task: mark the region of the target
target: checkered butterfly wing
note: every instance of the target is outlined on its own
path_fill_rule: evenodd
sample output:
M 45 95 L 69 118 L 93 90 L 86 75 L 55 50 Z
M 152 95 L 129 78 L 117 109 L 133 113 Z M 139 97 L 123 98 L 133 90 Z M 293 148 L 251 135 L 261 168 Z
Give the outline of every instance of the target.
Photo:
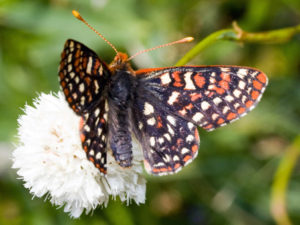
M 198 135 L 196 125 L 200 126 L 209 131 L 229 123 L 245 115 L 256 106 L 262 95 L 267 84 L 267 79 L 266 75 L 256 69 L 233 66 L 220 66 L 198 67 L 186 66 L 188 67 L 181 67 L 141 70 L 136 72 L 139 81 L 138 94 L 144 96 L 144 100 L 139 96 L 136 107 L 140 107 L 138 111 L 136 121 L 140 125 L 137 129 L 138 137 L 144 145 L 145 164 L 150 172 L 158 175 L 175 172 L 194 158 L 198 149 Z M 166 146 L 161 148 L 161 142 Z
M 94 163 L 94 164 L 102 173 L 106 173 L 106 147 L 107 125 L 107 116 L 108 108 L 107 103 L 103 96 L 109 79 L 110 73 L 105 63 L 101 61 L 97 55 L 91 50 L 82 44 L 73 40 L 67 40 L 64 47 L 61 57 L 59 72 L 60 83 L 64 94 L 69 105 L 77 115 L 81 115 L 80 129 L 82 145 L 87 154 L 87 158 Z

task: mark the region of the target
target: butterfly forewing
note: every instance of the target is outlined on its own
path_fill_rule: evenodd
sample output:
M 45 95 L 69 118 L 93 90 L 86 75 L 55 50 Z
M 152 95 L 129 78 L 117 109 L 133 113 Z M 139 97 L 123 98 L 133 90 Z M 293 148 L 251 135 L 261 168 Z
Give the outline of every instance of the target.
M 229 66 L 187 67 L 181 67 L 167 68 L 146 73 L 137 71 L 140 82 L 141 92 L 146 91 L 151 93 L 159 102 L 165 106 L 170 113 L 174 113 L 183 118 L 208 130 L 212 130 L 231 122 L 243 116 L 255 107 L 262 95 L 267 84 L 267 77 L 261 72 L 255 69 L 243 67 Z
M 65 95 L 67 101 L 72 109 L 79 115 L 90 107 L 99 100 L 103 93 L 103 91 L 110 73 L 105 63 L 102 62 L 94 52 L 82 44 L 73 40 L 67 40 L 64 47 L 61 57 L 59 72 L 60 83 L 63 91 Z

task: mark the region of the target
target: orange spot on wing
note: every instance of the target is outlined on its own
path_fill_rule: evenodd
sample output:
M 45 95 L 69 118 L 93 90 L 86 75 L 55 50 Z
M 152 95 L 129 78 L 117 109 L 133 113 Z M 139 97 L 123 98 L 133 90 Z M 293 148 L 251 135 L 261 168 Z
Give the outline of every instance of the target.
M 221 76 L 222 80 L 224 80 L 228 82 L 230 82 L 230 74 L 222 72 L 220 76 Z
M 75 57 L 78 58 L 80 57 L 80 50 L 78 49 L 75 54 Z
M 246 109 L 244 107 L 240 107 L 238 110 L 239 115 L 240 114 L 244 113 Z
M 89 86 L 91 82 L 91 78 L 87 76 L 86 77 L 85 75 L 84 80 L 88 86 Z
M 69 91 L 66 87 L 63 91 L 66 97 L 67 96 L 69 95 Z
M 227 117 L 227 120 L 231 120 L 236 118 L 237 115 L 235 113 L 231 112 L 230 112 Z
M 210 124 L 206 126 L 205 125 L 204 129 L 210 129 L 214 126 L 211 124 Z
M 61 81 L 61 86 L 64 88 L 66 86 L 66 82 L 65 81 Z
M 65 77 L 64 76 L 63 72 L 61 72 L 60 71 L 59 76 L 61 80 Z M 62 68 L 61 69 L 62 71 Z
M 173 85 L 177 87 L 181 87 L 184 85 L 181 83 L 180 72 L 178 71 L 176 71 L 172 73 L 172 75 L 175 81 Z
M 64 59 L 66 55 L 65 51 L 63 51 L 61 55 L 61 58 Z
M 225 90 L 223 88 L 219 88 L 216 86 L 213 87 L 215 88 L 211 89 L 217 91 L 215 92 L 221 95 L 225 93 Z
M 82 132 L 80 135 L 81 142 L 84 142 L 86 137 Z
M 217 122 L 218 125 L 220 125 L 224 123 L 226 121 L 222 118 L 219 118 Z
M 64 70 L 63 69 L 65 65 L 64 61 L 60 63 L 60 70 Z M 62 75 L 63 77 L 63 74 Z
M 81 59 L 77 58 L 74 63 L 74 66 L 77 67 L 79 66 L 80 60 Z
M 96 75 L 97 73 L 97 71 L 100 66 L 100 62 L 97 60 L 96 59 L 93 70 L 93 74 Z
M 96 168 L 100 169 L 100 166 L 97 162 L 96 167 Z
M 100 122 L 104 124 L 105 122 L 104 118 L 102 118 L 101 117 Z
M 194 80 L 196 84 L 199 88 L 201 88 L 205 85 L 206 81 L 205 83 L 205 78 L 199 73 L 198 73 L 194 76 Z
M 255 80 L 254 79 L 253 84 L 254 88 L 258 89 L 258 90 L 262 89 L 262 85 L 259 81 Z
M 183 108 L 190 110 L 194 107 L 192 103 L 191 103 Z
M 177 169 L 182 166 L 181 165 L 180 163 L 176 163 L 174 167 L 174 169 Z
M 248 101 L 247 101 L 245 105 L 246 105 L 247 108 L 250 108 L 253 104 L 254 102 L 250 100 Z
M 104 173 L 105 175 L 107 172 L 104 168 L 100 168 L 100 172 Z
M 259 73 L 256 77 L 260 82 L 265 83 L 266 83 L 267 79 L 266 75 L 262 73 Z
M 177 147 L 182 145 L 183 143 L 183 139 L 179 138 L 178 140 L 177 138 Z
M 195 128 L 194 135 L 196 139 L 197 143 L 198 142 L 200 141 L 199 137 L 199 133 L 197 128 Z
M 214 94 L 214 92 L 211 92 L 207 95 L 210 99 Z
M 229 83 L 227 81 L 223 80 L 222 79 L 219 83 L 219 86 L 224 89 L 227 90 L 229 89 Z
M 197 145 L 193 145 L 192 148 L 192 152 L 195 154 L 198 150 L 198 146 Z
M 200 93 L 192 93 L 191 95 L 190 93 L 191 101 L 195 101 L 199 99 L 200 98 L 202 98 L 202 94 Z
M 94 163 L 95 161 L 93 157 L 89 157 L 89 160 Z
M 86 153 L 88 151 L 87 146 L 84 146 L 83 148 Z
M 157 119 L 157 128 L 161 128 L 163 125 L 162 126 L 162 121 L 160 116 L 158 116 Z
M 181 114 L 180 115 L 184 116 L 187 112 L 185 108 L 182 108 L 184 109 L 177 111 Z
M 84 122 L 83 118 L 81 116 L 79 123 L 79 129 L 81 130 L 83 128 Z
M 193 156 L 187 155 L 183 158 L 184 163 L 185 162 L 189 161 L 192 157 Z
M 72 98 L 70 97 L 68 97 L 67 100 L 70 104 L 72 102 Z
M 252 99 L 256 100 L 259 96 L 260 93 L 257 91 L 252 91 L 251 94 Z
M 87 63 L 88 59 L 89 58 L 85 57 L 83 59 L 83 68 L 86 68 L 87 67 Z

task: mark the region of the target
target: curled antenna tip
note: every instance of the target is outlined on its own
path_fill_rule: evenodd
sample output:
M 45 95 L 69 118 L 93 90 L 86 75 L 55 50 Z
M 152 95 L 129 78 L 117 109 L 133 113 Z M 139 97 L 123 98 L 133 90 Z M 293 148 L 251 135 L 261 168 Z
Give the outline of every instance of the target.
M 194 38 L 192 37 L 185 37 L 187 38 L 183 38 L 182 41 L 185 42 L 190 42 L 194 40 Z
M 83 19 L 78 11 L 74 10 L 72 10 L 72 14 L 75 15 L 73 16 L 82 21 Z

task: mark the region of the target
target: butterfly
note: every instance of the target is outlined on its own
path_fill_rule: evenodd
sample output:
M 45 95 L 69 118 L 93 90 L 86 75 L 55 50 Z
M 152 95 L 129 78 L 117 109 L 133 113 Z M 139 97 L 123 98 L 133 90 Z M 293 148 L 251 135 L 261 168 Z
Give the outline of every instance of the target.
M 266 75 L 262 72 L 253 68 L 234 66 L 187 66 L 145 69 L 134 71 L 129 62 L 126 54 L 118 52 L 113 61 L 108 65 L 103 61 L 90 49 L 84 45 L 74 40 L 67 40 L 62 53 L 59 72 L 60 83 L 64 94 L 69 105 L 80 118 L 80 136 L 83 148 L 88 158 L 99 170 L 102 174 L 106 174 L 107 170 L 106 160 L 108 147 L 112 150 L 113 156 L 120 166 L 125 168 L 132 166 L 132 135 L 136 138 L 142 146 L 146 171 L 151 174 L 162 175 L 175 173 L 194 159 L 197 155 L 199 144 L 198 126 L 210 131 L 234 121 L 245 115 L 254 108 L 261 98 L 268 81 Z
M 176 173 L 197 156 L 200 141 L 197 126 L 210 131 L 234 121 L 245 115 L 255 107 L 261 98 L 268 82 L 267 76 L 262 72 L 254 68 L 235 66 L 186 66 L 145 69 L 134 71 L 128 61 L 139 53 L 129 58 L 125 53 L 118 52 L 114 46 L 84 20 L 77 11 L 73 10 L 73 15 L 84 23 L 94 31 L 115 50 L 116 56 L 111 63 L 107 64 L 98 57 L 96 53 L 84 45 L 74 40 L 67 40 L 62 51 L 59 72 L 59 77 L 62 90 L 69 105 L 75 113 L 81 117 L 79 127 L 82 146 L 88 158 L 102 174 L 107 174 L 107 153 L 110 148 L 115 160 L 123 168 L 131 167 L 133 158 L 132 149 L 132 141 L 134 137 L 140 143 L 143 151 L 145 168 L 148 173 L 156 175 L 163 175 Z M 188 38 L 157 47 L 162 47 L 176 43 L 182 43 L 192 40 Z

